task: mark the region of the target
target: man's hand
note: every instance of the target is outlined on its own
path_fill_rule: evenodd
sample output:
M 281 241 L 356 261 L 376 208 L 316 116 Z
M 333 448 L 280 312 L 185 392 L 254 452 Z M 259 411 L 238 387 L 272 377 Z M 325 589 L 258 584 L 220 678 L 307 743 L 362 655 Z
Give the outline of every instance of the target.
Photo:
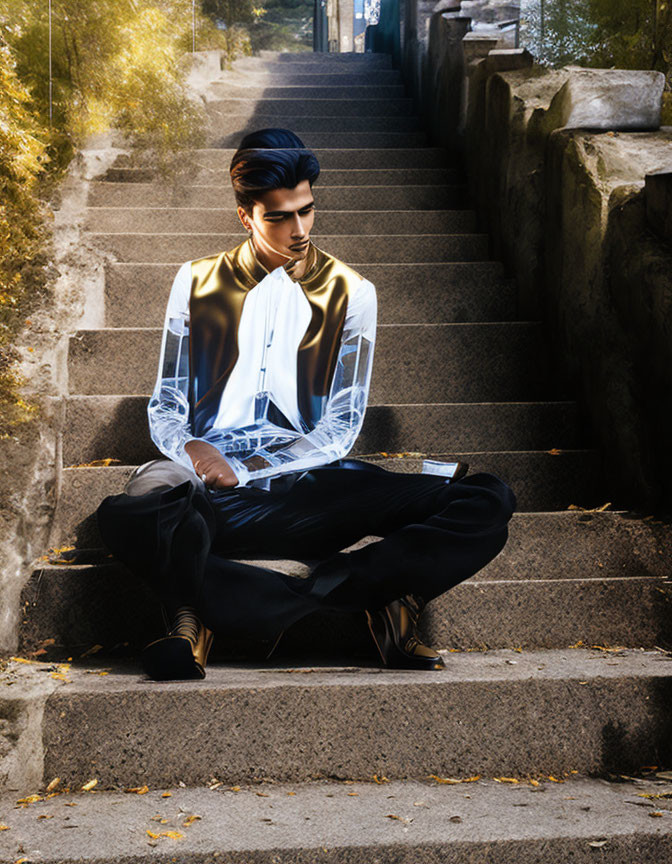
M 217 489 L 235 487 L 239 481 L 229 464 L 214 446 L 206 442 L 200 441 L 188 441 L 184 448 L 191 459 L 197 474 L 204 482 L 206 486 Z

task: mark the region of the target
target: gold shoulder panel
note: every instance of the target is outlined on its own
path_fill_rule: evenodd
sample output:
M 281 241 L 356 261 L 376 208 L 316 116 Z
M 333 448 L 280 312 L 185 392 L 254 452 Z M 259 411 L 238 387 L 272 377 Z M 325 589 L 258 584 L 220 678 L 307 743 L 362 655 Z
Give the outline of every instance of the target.
M 239 355 L 237 335 L 245 297 L 269 272 L 257 258 L 249 237 L 231 250 L 191 261 L 192 279 L 190 301 L 190 374 L 189 397 L 195 437 L 201 435 L 211 427 L 218 410 L 220 398 Z M 337 360 L 350 292 L 362 277 L 352 268 L 315 246 L 311 240 L 309 250 L 309 264 L 303 276 L 297 279 L 311 307 L 311 319 L 297 351 L 297 394 L 299 409 L 307 428 L 312 429 L 321 415 Z

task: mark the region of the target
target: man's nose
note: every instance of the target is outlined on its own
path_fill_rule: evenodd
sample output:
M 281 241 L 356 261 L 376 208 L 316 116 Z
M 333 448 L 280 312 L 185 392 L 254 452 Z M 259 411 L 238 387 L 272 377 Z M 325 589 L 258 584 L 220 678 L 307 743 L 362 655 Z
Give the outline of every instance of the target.
M 299 239 L 303 237 L 305 233 L 302 217 L 298 214 L 295 214 L 295 218 L 293 226 L 293 235 Z

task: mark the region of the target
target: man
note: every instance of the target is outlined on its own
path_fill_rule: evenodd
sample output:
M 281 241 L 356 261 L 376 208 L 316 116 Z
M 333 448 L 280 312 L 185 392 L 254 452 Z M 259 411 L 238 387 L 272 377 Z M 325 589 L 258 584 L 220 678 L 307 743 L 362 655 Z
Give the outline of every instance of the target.
M 202 677 L 215 633 L 269 640 L 272 651 L 286 627 L 315 610 L 365 610 L 371 633 L 384 664 L 401 668 L 443 669 L 442 657 L 418 639 L 418 619 L 427 601 L 476 572 L 502 550 L 516 501 L 512 490 L 493 474 L 466 475 L 467 464 L 445 463 L 446 476 L 397 474 L 359 460 L 346 459 L 361 428 L 367 404 L 376 332 L 376 288 L 354 270 L 310 241 L 315 209 L 311 188 L 320 171 L 315 155 L 289 130 L 271 128 L 246 135 L 229 168 L 240 220 L 251 236 L 231 250 L 184 263 L 175 277 L 167 306 L 157 381 L 147 409 L 152 439 L 165 457 L 138 466 L 120 495 L 108 496 L 97 510 L 104 544 L 159 594 L 168 634 L 144 647 L 143 667 L 154 679 Z M 262 555 L 321 560 L 306 579 L 230 559 Z M 349 553 L 339 551 L 368 534 L 385 538 Z

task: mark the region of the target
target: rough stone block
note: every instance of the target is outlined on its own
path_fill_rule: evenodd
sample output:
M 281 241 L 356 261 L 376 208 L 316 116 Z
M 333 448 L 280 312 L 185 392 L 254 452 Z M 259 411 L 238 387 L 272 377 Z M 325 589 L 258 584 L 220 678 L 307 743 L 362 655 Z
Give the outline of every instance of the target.
M 551 102 L 550 111 L 560 121 L 558 125 L 565 128 L 584 128 L 618 130 L 655 130 L 660 128 L 661 105 L 665 77 L 663 72 L 613 69 L 586 69 L 576 66 L 568 66 L 569 77 Z
M 469 32 L 464 37 L 462 41 L 465 63 L 469 64 L 479 61 L 488 55 L 491 50 L 495 49 L 498 45 L 500 40 L 498 36 L 482 35 L 477 33 Z
M 485 67 L 485 71 L 489 74 L 496 72 L 531 67 L 534 62 L 534 56 L 525 48 L 512 48 L 500 49 L 491 49 L 484 61 Z

